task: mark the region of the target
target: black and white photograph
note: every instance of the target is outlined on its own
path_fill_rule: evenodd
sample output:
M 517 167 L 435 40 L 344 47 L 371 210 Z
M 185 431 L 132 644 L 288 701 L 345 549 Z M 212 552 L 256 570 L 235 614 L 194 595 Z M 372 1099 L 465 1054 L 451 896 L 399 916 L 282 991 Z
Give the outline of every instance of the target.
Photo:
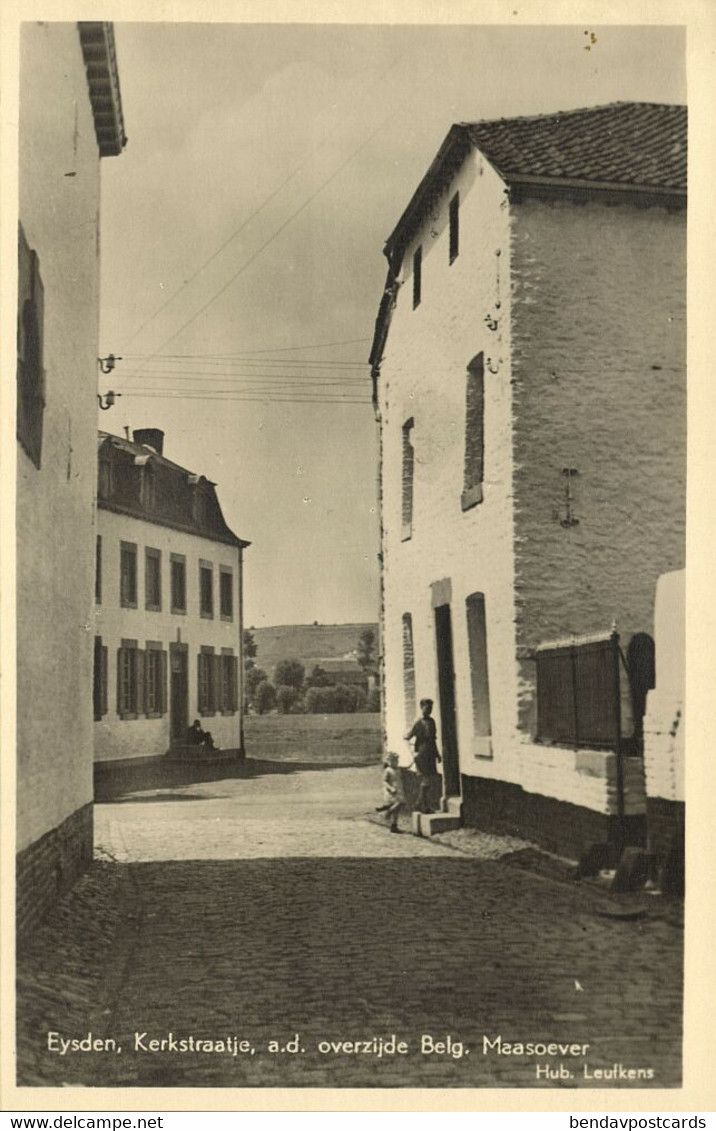
M 687 866 L 686 768 L 693 735 L 686 714 L 687 472 L 687 166 L 690 146 L 687 29 L 680 21 L 594 22 L 545 22 L 506 6 L 500 19 L 399 16 L 258 15 L 160 11 L 137 20 L 89 3 L 104 19 L 20 18 L 4 51 L 18 63 L 7 114 L 16 118 L 5 225 L 4 479 L 11 462 L 14 632 L 4 651 L 5 769 L 16 778 L 6 815 L 15 832 L 12 1088 L 113 1090 L 154 1089 L 156 1106 L 193 1089 L 525 1090 L 598 1093 L 616 1108 L 684 1087 L 684 904 L 700 895 Z

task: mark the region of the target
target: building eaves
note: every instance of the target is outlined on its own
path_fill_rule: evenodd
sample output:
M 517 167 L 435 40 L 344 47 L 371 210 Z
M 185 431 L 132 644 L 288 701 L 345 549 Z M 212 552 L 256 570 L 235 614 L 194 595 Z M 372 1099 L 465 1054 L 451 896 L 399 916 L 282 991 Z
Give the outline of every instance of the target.
M 553 114 L 454 124 L 386 243 L 385 253 L 392 271 L 398 275 L 406 247 L 432 201 L 439 196 L 471 149 L 479 151 L 508 186 L 558 192 L 622 194 L 624 198 L 664 199 L 683 206 L 687 189 L 687 110 L 683 105 L 622 102 Z
M 87 77 L 88 87 L 100 157 L 120 155 L 127 141 L 124 124 L 113 25 L 108 22 L 81 22 L 77 23 Z

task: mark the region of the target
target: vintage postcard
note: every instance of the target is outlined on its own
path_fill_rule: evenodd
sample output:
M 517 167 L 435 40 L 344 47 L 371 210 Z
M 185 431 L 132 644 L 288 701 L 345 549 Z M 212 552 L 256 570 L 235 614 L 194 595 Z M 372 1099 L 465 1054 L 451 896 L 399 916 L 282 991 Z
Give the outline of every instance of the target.
M 694 1039 L 713 998 L 703 906 L 709 907 L 705 680 L 698 675 L 713 607 L 709 576 L 707 297 L 711 293 L 709 204 L 714 21 L 707 4 L 618 6 L 455 4 L 448 13 L 416 6 L 165 5 L 158 19 L 142 4 L 22 5 L 3 20 L 3 690 L 6 917 L 4 1108 L 207 1107 L 698 1110 L 709 1107 L 708 1046 Z

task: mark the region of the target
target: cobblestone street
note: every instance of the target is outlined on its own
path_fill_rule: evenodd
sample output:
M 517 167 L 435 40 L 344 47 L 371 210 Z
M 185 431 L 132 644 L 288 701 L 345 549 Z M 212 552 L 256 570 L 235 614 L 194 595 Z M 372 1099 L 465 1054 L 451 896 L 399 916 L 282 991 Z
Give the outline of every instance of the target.
M 97 864 L 23 949 L 19 964 L 18 1084 L 109 1086 L 621 1087 L 676 1086 L 680 1080 L 681 931 L 661 901 L 628 912 L 606 894 L 586 885 L 560 882 L 452 847 L 390 832 L 374 818 L 381 776 L 378 766 L 308 768 L 303 763 L 255 763 L 246 774 L 124 793 L 95 806 Z M 573 1046 L 569 1049 L 510 1052 L 508 1042 Z M 92 1033 L 93 1051 L 72 1050 L 61 1043 Z M 653 1070 L 648 1078 L 619 1075 L 630 1069 Z

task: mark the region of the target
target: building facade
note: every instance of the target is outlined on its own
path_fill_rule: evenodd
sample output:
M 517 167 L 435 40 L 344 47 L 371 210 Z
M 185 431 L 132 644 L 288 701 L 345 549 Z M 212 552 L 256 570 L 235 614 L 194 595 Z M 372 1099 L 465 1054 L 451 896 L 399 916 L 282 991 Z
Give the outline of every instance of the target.
M 218 748 L 243 754 L 242 553 L 247 544 L 230 531 L 223 518 L 214 484 L 165 458 L 161 430 L 135 430 L 133 442 L 101 432 L 98 441 L 98 513 L 95 579 L 94 694 L 95 761 L 99 763 L 158 756 L 187 745 L 189 727 L 196 718 Z
M 434 698 L 444 754 L 443 792 L 451 811 L 484 828 L 521 833 L 551 848 L 577 856 L 590 843 L 643 835 L 645 804 L 642 735 L 645 694 L 653 680 L 653 596 L 658 575 L 684 566 L 685 482 L 685 222 L 686 114 L 680 106 L 618 104 L 582 111 L 453 127 L 386 245 L 388 272 L 371 357 L 381 448 L 382 569 L 385 721 L 387 744 L 410 761 L 402 736 L 417 713 L 419 698 Z
M 17 925 L 20 933 L 31 927 L 90 862 L 92 855 L 92 604 L 94 565 L 94 501 L 99 289 L 99 202 L 101 158 L 121 154 L 125 140 L 112 24 L 24 23 L 20 43 L 18 365 L 17 370 L 17 530 L 16 555 L 17 649 Z

